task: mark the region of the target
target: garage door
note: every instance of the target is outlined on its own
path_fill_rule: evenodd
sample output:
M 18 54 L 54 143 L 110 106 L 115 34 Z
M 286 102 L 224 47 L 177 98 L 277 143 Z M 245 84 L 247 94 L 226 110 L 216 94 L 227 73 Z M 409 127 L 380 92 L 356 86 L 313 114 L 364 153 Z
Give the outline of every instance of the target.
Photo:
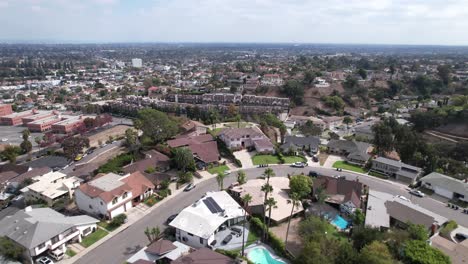
M 119 207 L 112 211 L 111 212 L 111 218 L 115 217 L 116 216 L 125 212 L 124 207 L 123 205 Z
M 447 190 L 443 188 L 438 187 L 434 187 L 434 192 L 437 194 L 450 199 L 453 197 L 453 193 L 452 192 Z

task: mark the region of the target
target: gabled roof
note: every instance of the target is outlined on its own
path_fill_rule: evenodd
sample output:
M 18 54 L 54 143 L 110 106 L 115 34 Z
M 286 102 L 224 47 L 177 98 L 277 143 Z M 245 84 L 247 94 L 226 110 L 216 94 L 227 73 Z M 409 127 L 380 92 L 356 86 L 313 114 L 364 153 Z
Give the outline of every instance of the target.
M 314 193 L 320 188 L 324 190 L 329 197 L 330 201 L 334 200 L 333 201 L 341 204 L 350 201 L 357 207 L 359 208 L 361 204 L 360 198 L 363 192 L 363 184 L 357 181 L 351 181 L 343 179 L 338 179 L 331 177 L 323 176 L 319 176 L 314 182 L 313 187 Z M 336 195 L 338 197 L 332 197 Z
M 240 138 L 244 136 L 257 137 L 264 136 L 263 133 L 262 133 L 257 130 L 253 128 L 225 128 L 227 129 L 223 129 L 219 134 L 221 136 L 223 136 L 231 139 L 234 138 Z
M 286 150 L 287 150 L 291 147 L 295 148 L 296 147 L 301 147 L 299 148 L 306 147 L 316 148 L 318 147 L 320 143 L 320 139 L 317 137 L 311 136 L 307 137 L 287 136 L 285 138 L 285 142 L 281 147 L 281 149 Z
M 177 248 L 171 241 L 163 239 L 160 239 L 150 244 L 145 251 L 152 254 L 158 255 L 162 255 L 168 252 Z
M 366 161 L 370 158 L 368 151 L 371 146 L 371 144 L 364 142 L 357 141 L 343 140 L 330 140 L 328 144 L 327 145 L 329 148 L 338 149 L 347 153 L 348 153 L 348 159 L 357 159 L 361 160 Z
M 432 172 L 421 179 L 422 182 L 429 183 L 433 186 L 438 186 L 440 187 L 459 194 L 465 195 L 465 197 L 468 197 L 468 183 L 456 179 L 443 174 L 438 173 L 436 172 Z
M 145 159 L 135 162 L 124 167 L 123 170 L 127 173 L 132 173 L 138 171 L 143 172 L 149 168 L 151 167 L 164 166 L 168 165 L 170 161 L 169 157 L 155 150 L 151 150 L 145 153 L 147 157 Z
M 200 136 L 190 137 L 184 137 L 166 141 L 170 147 L 175 148 L 183 146 L 187 146 L 193 144 L 200 144 L 206 142 L 212 141 L 215 139 L 209 134 L 198 135 Z
M 207 248 L 200 248 L 187 255 L 181 257 L 171 262 L 171 264 L 232 264 L 236 263 L 234 260 L 226 256 L 211 250 Z

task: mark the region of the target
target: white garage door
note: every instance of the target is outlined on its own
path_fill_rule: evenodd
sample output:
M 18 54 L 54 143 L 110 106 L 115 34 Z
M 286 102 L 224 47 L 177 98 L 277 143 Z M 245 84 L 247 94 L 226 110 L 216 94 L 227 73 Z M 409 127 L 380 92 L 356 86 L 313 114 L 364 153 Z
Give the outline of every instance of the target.
M 111 212 L 111 218 L 115 217 L 116 216 L 125 212 L 124 207 L 123 205 L 119 207 L 112 211 Z
M 434 192 L 437 194 L 450 199 L 453 197 L 453 193 L 452 192 L 447 190 L 443 188 L 438 187 L 434 187 Z

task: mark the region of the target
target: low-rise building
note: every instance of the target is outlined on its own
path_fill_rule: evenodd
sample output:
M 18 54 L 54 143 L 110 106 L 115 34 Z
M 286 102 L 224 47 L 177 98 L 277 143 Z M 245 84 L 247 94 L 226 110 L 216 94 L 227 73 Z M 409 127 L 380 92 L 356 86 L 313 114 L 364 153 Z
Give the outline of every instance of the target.
M 371 156 L 370 154 L 372 150 L 371 144 L 364 142 L 345 140 L 330 140 L 327 145 L 328 151 L 329 153 L 341 155 L 346 157 L 347 162 L 360 165 L 364 165 L 367 163 Z
M 158 240 L 153 242 L 149 245 L 144 247 L 127 260 L 127 263 L 140 263 L 137 261 L 147 261 L 150 263 L 169 263 L 181 257 L 190 253 L 191 248 L 184 244 L 177 241 L 174 242 L 163 239 Z
M 43 132 L 48 131 L 52 129 L 53 124 L 54 124 L 59 122 L 63 120 L 58 116 L 53 115 L 46 118 L 42 118 L 31 122 L 28 122 L 27 125 L 28 129 L 32 132 Z
M 18 112 L 12 113 L 1 117 L 0 120 L 1 124 L 3 125 L 7 125 L 14 126 L 22 124 L 22 118 L 34 115 L 34 110 L 27 110 L 29 111 Z
M 24 195 L 26 201 L 45 200 L 49 206 L 53 205 L 56 201 L 63 198 L 67 198 L 72 199 L 74 191 L 79 187 L 81 183 L 81 179 L 74 177 L 68 177 L 67 175 L 57 171 L 58 172 L 50 172 L 41 176 L 36 177 L 32 178 L 33 183 L 20 190 Z
M 0 104 L 0 117 L 1 117 L 12 114 L 13 112 L 11 104 Z
M 280 147 L 283 153 L 295 152 L 295 153 L 299 152 L 304 151 L 315 153 L 317 153 L 319 149 L 320 141 L 321 140 L 317 137 L 313 137 L 313 136 L 308 137 L 286 136 L 284 140 L 285 143 Z
M 192 153 L 198 165 L 200 163 L 202 168 L 210 164 L 219 162 L 220 156 L 217 146 L 217 143 L 211 134 L 203 134 L 198 136 L 185 136 L 177 138 L 173 140 L 168 140 L 167 143 L 171 148 L 187 147 Z
M 256 148 L 255 141 L 261 141 L 258 145 L 262 147 L 256 151 L 274 153 L 274 146 L 269 140 L 259 129 L 255 128 L 228 128 L 222 130 L 219 134 L 219 138 L 225 143 L 227 147 L 233 150 L 237 150 L 245 148 Z
M 126 212 L 131 208 L 148 197 L 153 194 L 154 184 L 145 177 L 139 172 L 121 176 L 113 173 L 109 173 L 96 178 L 91 181 L 81 185 L 75 192 L 75 202 L 79 209 L 93 215 L 103 218 L 111 219 L 118 215 Z
M 266 74 L 262 77 L 261 84 L 264 86 L 279 86 L 283 85 L 284 81 L 283 80 L 279 74 Z
M 99 220 L 85 215 L 67 217 L 49 208 L 35 208 L 28 207 L 15 213 L 14 215 L 8 216 L 0 220 L 0 236 L 6 237 L 24 249 L 23 255 L 29 263 L 35 263 L 33 259 L 48 251 L 57 254 L 64 254 L 66 250 L 66 244 L 73 242 L 81 242 L 82 238 L 90 234 L 96 230 Z
M 176 230 L 175 236 L 176 240 L 195 248 L 208 247 L 214 242 L 216 233 L 226 227 L 234 225 L 244 220 L 246 212 L 227 192 L 223 191 L 217 192 L 209 192 L 203 197 L 191 205 L 182 210 L 173 221 L 168 224 Z
M 237 263 L 236 260 L 219 253 L 206 248 L 199 248 L 192 252 L 187 255 L 184 255 L 177 259 L 171 262 L 171 264 L 189 264 L 187 263 L 194 264 L 233 264 Z
M 395 160 L 382 157 L 378 157 L 372 160 L 372 170 L 382 173 L 395 178 L 396 180 L 404 182 L 409 184 L 413 184 L 421 174 L 422 170 L 421 168 L 406 164 L 400 161 Z
M 445 197 L 449 199 L 459 200 L 463 201 L 468 202 L 468 184 L 467 180 L 463 181 L 450 177 L 446 175 L 435 172 L 433 172 L 421 178 L 422 186 L 433 191 L 438 195 Z

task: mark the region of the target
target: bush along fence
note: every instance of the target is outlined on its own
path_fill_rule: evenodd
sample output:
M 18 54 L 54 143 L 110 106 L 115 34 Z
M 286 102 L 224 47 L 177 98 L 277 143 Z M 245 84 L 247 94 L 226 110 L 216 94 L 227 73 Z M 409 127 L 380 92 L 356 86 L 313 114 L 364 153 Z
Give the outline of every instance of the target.
M 270 245 L 277 255 L 291 259 L 292 257 L 291 255 L 287 253 L 284 242 L 274 234 L 270 231 L 268 233 L 268 239 L 269 240 L 265 241 L 268 245 Z M 253 217 L 250 220 L 250 224 L 251 230 L 249 230 L 253 232 L 260 237 L 261 237 L 263 232 L 266 231 L 266 225 L 259 219 L 261 218 Z
M 216 137 L 219 153 L 220 151 L 221 156 L 223 156 L 231 160 L 235 163 L 236 166 L 241 167 L 242 167 L 242 165 L 241 161 L 236 158 L 233 153 L 225 144 L 221 139 L 217 138 Z

